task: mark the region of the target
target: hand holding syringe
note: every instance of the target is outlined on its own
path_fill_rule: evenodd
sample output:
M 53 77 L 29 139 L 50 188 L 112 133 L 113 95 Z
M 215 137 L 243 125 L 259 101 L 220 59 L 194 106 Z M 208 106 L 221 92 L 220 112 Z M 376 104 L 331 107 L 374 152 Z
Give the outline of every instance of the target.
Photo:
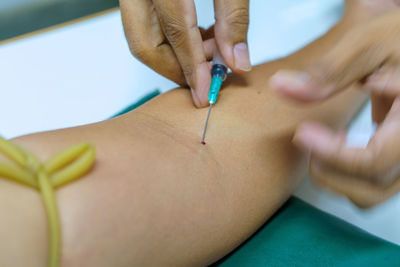
M 214 50 L 218 47 L 227 66 L 235 73 L 242 73 L 250 70 L 251 68 L 247 43 L 247 35 L 249 19 L 249 0 L 234 0 L 228 1 L 214 0 L 215 25 L 206 30 L 200 28 L 197 24 L 197 16 L 194 0 L 144 0 L 140 1 L 120 0 L 122 18 L 127 39 L 132 53 L 145 64 L 163 76 L 181 85 L 188 85 L 191 89 L 193 101 L 196 107 L 204 107 L 208 105 L 207 97 L 211 78 L 207 61 L 213 56 Z M 207 12 L 211 18 L 212 12 Z

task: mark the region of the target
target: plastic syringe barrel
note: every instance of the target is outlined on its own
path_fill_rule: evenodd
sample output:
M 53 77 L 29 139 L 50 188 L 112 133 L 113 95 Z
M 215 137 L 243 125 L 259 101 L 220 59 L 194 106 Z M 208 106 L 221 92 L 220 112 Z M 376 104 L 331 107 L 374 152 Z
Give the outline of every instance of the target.
M 213 66 L 211 72 L 212 77 L 218 76 L 225 80 L 227 73 L 228 70 L 218 50 L 216 50 L 213 57 L 213 63 L 212 61 Z
M 213 65 L 216 64 L 225 65 L 225 63 L 222 57 L 217 49 L 216 49 L 213 55 L 213 62 L 212 60 Z
M 222 82 L 226 79 L 228 70 L 223 60 L 218 51 L 216 51 L 214 55 L 213 64 L 211 72 L 212 79 L 211 82 L 209 94 L 209 100 L 210 104 L 215 104 L 217 100 L 220 89 L 222 85 Z

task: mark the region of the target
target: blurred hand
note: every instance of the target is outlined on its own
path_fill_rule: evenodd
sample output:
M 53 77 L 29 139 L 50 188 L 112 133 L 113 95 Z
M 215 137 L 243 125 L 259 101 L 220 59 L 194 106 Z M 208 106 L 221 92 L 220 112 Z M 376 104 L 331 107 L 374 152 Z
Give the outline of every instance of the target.
M 310 173 L 318 183 L 346 196 L 360 207 L 371 207 L 389 198 L 400 191 L 400 13 L 397 9 L 348 32 L 330 52 L 316 64 L 304 71 L 281 71 L 273 76 L 270 81 L 271 87 L 286 96 L 304 102 L 324 100 L 355 83 L 359 83 L 371 94 L 373 109 L 373 120 L 380 126 L 366 148 L 351 148 L 347 146 L 345 136 L 341 133 L 336 133 L 324 126 L 316 123 L 305 123 L 298 128 L 293 142 L 304 150 L 311 151 Z
M 210 70 L 211 66 L 208 61 L 212 59 L 214 51 L 217 46 L 226 63 L 234 72 L 246 72 L 251 68 L 247 43 L 247 35 L 249 19 L 249 0 L 214 0 L 215 17 L 216 23 L 209 30 L 204 30 L 198 27 L 194 0 L 120 0 L 121 11 L 125 32 L 131 51 L 136 57 L 155 71 L 181 85 L 189 85 L 191 89 L 194 103 L 198 107 L 208 106 L 208 93 L 211 80 Z

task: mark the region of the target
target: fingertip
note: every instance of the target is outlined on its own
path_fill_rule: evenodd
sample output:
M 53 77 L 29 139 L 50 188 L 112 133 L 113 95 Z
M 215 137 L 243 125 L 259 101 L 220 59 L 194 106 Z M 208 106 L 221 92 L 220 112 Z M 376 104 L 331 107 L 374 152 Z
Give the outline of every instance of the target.
M 279 71 L 269 79 L 269 86 L 272 90 L 281 95 L 287 98 L 297 101 L 306 102 L 313 101 L 315 97 L 311 94 L 306 91 L 307 82 L 305 79 L 306 76 L 300 75 L 301 78 L 296 78 L 296 73 L 289 71 Z
M 332 92 L 332 86 L 318 86 L 313 80 L 312 76 L 306 72 L 302 71 L 297 71 L 283 70 L 279 71 L 269 78 L 269 87 L 273 90 L 280 94 L 297 101 L 306 102 L 312 102 L 322 100 L 328 97 Z
M 199 65 L 196 71 L 195 84 L 195 89 L 191 88 L 194 104 L 195 102 L 196 107 L 200 108 L 203 107 L 208 106 L 209 103 L 208 98 L 208 94 L 211 81 L 210 67 L 208 63 L 206 62 L 204 63 Z
M 201 104 L 198 96 L 196 92 L 193 88 L 190 88 L 193 102 L 196 107 L 199 108 L 201 107 Z
M 292 141 L 294 145 L 301 149 L 302 150 L 309 152 L 313 149 L 314 143 L 313 144 L 312 134 L 310 137 L 310 135 L 306 130 L 305 132 L 302 128 L 298 128 L 300 129 L 296 130 L 295 134 Z
M 305 72 L 300 71 L 296 71 L 282 70 L 283 71 L 279 71 L 272 76 L 271 77 L 269 81 L 270 86 L 275 90 L 280 91 L 286 92 L 291 91 L 298 92 L 296 91 L 304 90 L 309 84 L 311 80 L 311 78 L 309 74 Z
M 318 123 L 310 122 L 305 122 L 298 127 L 296 131 L 293 139 L 293 143 L 300 148 L 308 151 L 322 153 L 326 152 L 333 143 L 338 143 L 339 139 L 335 135 L 330 129 Z
M 249 50 L 246 43 L 242 42 L 235 45 L 232 45 L 226 42 L 224 44 L 220 39 L 218 49 L 226 65 L 235 73 L 243 73 L 251 71 L 252 67 L 250 60 Z
M 234 64 L 235 70 L 243 72 L 247 72 L 251 70 L 252 66 L 251 65 L 249 52 L 248 45 L 244 42 L 242 42 L 235 45 L 234 44 L 233 50 L 234 60 Z
M 373 92 L 378 94 L 382 93 L 387 86 L 388 84 L 388 78 L 383 75 L 379 74 L 377 74 L 369 77 L 364 85 L 364 88 L 369 92 Z

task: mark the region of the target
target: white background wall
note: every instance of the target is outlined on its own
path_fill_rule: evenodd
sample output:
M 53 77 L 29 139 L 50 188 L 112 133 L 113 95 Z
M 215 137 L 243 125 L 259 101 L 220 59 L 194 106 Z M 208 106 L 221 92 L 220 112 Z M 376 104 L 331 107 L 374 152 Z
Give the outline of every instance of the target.
M 111 116 L 156 88 L 165 91 L 174 87 L 173 83 L 159 76 L 133 58 L 130 54 L 124 38 L 119 12 L 115 11 L 105 15 L 11 43 L 0 45 L 0 134 L 8 138 L 24 134 L 41 131 L 85 124 L 103 120 Z M 265 1 L 251 1 L 251 22 L 249 36 L 249 44 L 252 62 L 256 64 L 286 55 L 300 48 L 324 33 L 341 18 L 342 0 L 295 0 Z M 306 201 L 384 238 L 400 244 L 400 217 L 399 212 L 400 196 L 376 208 L 368 211 L 360 211 L 345 199 L 313 187 L 307 180 L 295 194 Z M 369 117 L 370 107 L 366 107 L 361 115 L 353 125 L 350 138 L 355 143 L 365 143 L 372 129 Z M 213 23 L 212 0 L 198 0 L 196 2 L 199 15 L 199 25 L 208 26 Z

